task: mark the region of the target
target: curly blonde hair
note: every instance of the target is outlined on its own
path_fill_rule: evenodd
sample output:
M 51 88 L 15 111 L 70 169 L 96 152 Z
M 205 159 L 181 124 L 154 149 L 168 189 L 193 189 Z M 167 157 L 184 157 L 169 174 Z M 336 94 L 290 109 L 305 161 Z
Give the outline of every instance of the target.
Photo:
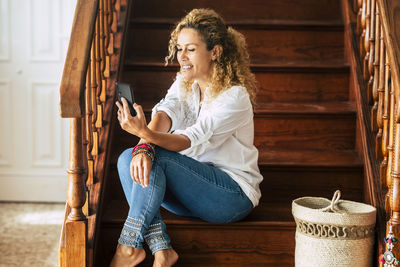
M 165 57 L 166 66 L 176 57 L 177 49 L 177 41 L 180 31 L 185 28 L 189 28 L 197 30 L 205 41 L 208 52 L 213 49 L 216 44 L 222 46 L 222 52 L 219 56 L 216 61 L 213 61 L 213 70 L 211 79 L 210 90 L 211 96 L 215 97 L 224 91 L 235 85 L 241 85 L 245 87 L 249 93 L 250 99 L 254 106 L 257 88 L 257 83 L 254 75 L 250 70 L 250 62 L 244 35 L 226 25 L 222 17 L 213 10 L 209 9 L 193 9 L 176 25 L 175 29 L 171 32 L 169 44 L 169 55 Z M 184 81 L 184 88 L 190 92 L 193 81 Z

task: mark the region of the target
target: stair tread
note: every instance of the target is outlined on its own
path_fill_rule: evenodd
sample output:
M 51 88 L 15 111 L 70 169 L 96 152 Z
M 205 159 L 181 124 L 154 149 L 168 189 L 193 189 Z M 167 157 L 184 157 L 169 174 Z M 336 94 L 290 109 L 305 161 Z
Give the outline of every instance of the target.
M 356 108 L 354 106 L 351 102 L 309 102 L 301 103 L 279 102 L 271 102 L 269 103 L 259 103 L 254 112 L 255 116 L 259 116 L 277 114 L 337 114 L 353 114 L 356 112 Z M 141 104 L 145 113 L 150 113 L 152 109 L 155 104 L 152 102 L 142 102 Z
M 259 18 L 313 20 L 337 20 L 341 19 L 340 12 L 340 2 L 331 0 L 317 1 L 313 0 L 309 1 L 293 1 L 288 0 L 282 1 L 267 1 L 263 0 L 249 1 L 244 2 L 236 0 L 227 2 L 223 1 L 216 1 L 205 0 L 201 1 L 165 1 L 160 9 L 161 1 L 143 1 L 135 2 L 135 6 L 132 17 L 157 17 L 159 18 L 172 17 L 175 23 L 190 10 L 194 8 L 209 8 L 213 9 L 218 13 L 227 21 L 240 18 Z
M 265 150 L 267 149 L 259 151 L 259 162 L 258 162 L 260 166 L 298 166 L 321 167 L 361 167 L 362 163 L 359 157 L 355 151 L 351 150 L 340 150 L 336 151 L 326 150 Z
M 291 208 L 281 203 L 262 203 L 253 210 L 251 214 L 242 221 L 234 223 L 234 226 L 244 227 L 249 226 L 270 226 L 277 225 L 285 227 L 293 227 L 295 224 L 292 215 L 287 213 L 287 210 Z M 126 218 L 128 211 L 128 206 L 125 200 L 112 200 L 109 204 L 108 208 L 106 209 L 102 218 L 102 222 L 106 224 L 123 224 Z M 192 225 L 205 226 L 213 225 L 230 226 L 226 224 L 209 223 L 196 218 L 185 217 L 176 215 L 162 208 L 161 209 L 162 217 L 165 222 L 170 225 L 187 225 L 194 226 Z
M 319 27 L 330 28 L 334 28 L 339 30 L 343 30 L 344 25 L 342 20 L 307 20 L 285 19 L 266 19 L 254 18 L 256 19 L 227 20 L 226 24 L 234 27 L 238 27 L 249 26 L 258 28 L 259 27 L 293 27 L 297 28 L 301 27 L 314 28 Z M 164 25 L 171 27 L 177 23 L 175 18 L 166 17 L 148 18 L 150 17 L 142 18 L 136 18 L 130 19 L 131 27 L 137 24 L 144 24 L 157 26 Z
M 288 102 L 273 102 L 269 103 L 261 103 L 255 110 L 256 115 L 271 114 L 352 114 L 356 112 L 356 108 L 354 106 L 351 102 L 326 102 L 304 103 L 300 103 L 296 102 L 292 103 Z
M 349 64 L 345 61 L 341 59 L 336 60 L 338 61 L 327 61 L 323 62 L 319 61 L 312 62 L 310 61 L 304 62 L 300 61 L 286 62 L 268 62 L 264 63 L 250 64 L 251 69 L 254 71 L 263 71 L 267 69 L 308 69 L 309 71 L 313 71 L 318 69 L 335 70 L 340 70 L 347 71 L 349 68 Z M 165 62 L 163 62 L 161 58 L 160 61 L 147 61 L 127 59 L 125 62 L 125 66 L 132 67 L 147 67 L 167 69 L 178 69 L 179 67 L 178 63 L 171 63 L 167 66 L 165 66 Z

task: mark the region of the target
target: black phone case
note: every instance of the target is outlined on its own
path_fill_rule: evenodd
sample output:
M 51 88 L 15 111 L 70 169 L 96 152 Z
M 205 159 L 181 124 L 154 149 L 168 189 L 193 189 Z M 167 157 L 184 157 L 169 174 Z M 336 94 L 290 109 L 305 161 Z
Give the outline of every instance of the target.
M 131 84 L 126 83 L 116 82 L 116 86 L 117 90 L 118 101 L 122 104 L 121 97 L 122 99 L 122 97 L 126 99 L 129 105 L 131 116 L 136 116 L 136 112 L 133 107 L 134 99 L 133 90 L 130 85 Z

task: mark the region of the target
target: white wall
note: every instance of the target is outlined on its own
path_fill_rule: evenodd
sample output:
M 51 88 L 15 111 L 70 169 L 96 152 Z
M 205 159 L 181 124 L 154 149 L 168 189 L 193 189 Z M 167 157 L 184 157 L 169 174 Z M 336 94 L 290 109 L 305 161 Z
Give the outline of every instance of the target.
M 9 201 L 66 201 L 67 177 L 69 121 L 60 117 L 58 109 L 59 101 L 59 88 L 70 32 L 76 0 L 0 0 L 0 200 Z

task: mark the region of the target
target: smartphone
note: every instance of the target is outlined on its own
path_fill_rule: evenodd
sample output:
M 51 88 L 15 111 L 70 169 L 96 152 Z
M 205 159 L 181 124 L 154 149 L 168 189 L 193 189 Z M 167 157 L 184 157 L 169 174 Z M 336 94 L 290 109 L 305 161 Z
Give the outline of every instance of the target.
M 136 116 L 136 112 L 133 107 L 134 99 L 133 88 L 128 83 L 116 82 L 116 85 L 118 100 L 122 105 L 122 101 L 121 99 L 122 97 L 126 99 L 127 100 L 131 116 Z

